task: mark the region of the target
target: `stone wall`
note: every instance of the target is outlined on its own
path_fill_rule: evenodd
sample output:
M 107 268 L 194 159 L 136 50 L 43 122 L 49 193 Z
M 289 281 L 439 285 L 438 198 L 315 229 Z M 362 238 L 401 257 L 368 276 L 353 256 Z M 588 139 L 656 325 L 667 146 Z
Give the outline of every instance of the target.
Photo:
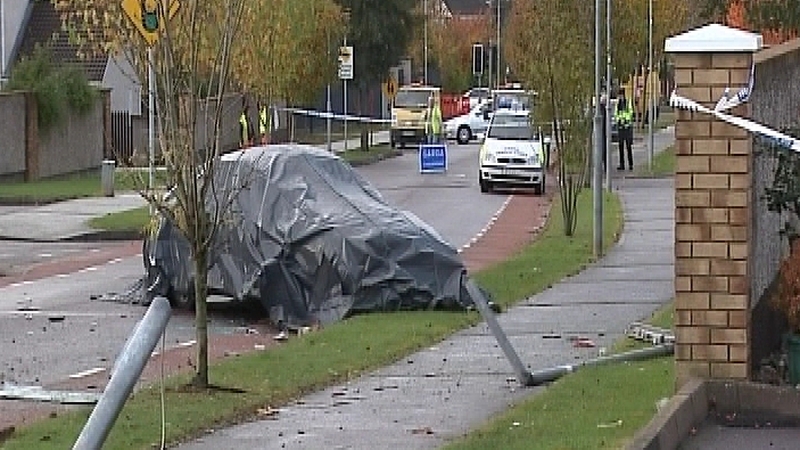
M 779 232 L 783 221 L 791 219 L 768 211 L 763 196 L 766 188 L 772 185 L 776 163 L 773 153 L 755 142 L 754 149 L 752 202 L 753 200 L 751 259 L 752 263 L 750 296 L 751 300 L 753 339 L 752 345 L 753 363 L 757 364 L 781 346 L 781 335 L 786 326 L 779 316 L 770 306 L 768 300 L 773 292 L 771 288 L 777 276 L 781 257 L 788 250 Z M 755 83 L 750 102 L 753 120 L 778 130 L 800 126 L 800 39 L 759 52 L 755 56 Z
M 30 180 L 81 171 L 100 167 L 105 153 L 110 145 L 110 130 L 107 118 L 109 92 L 104 90 L 90 112 L 83 115 L 72 114 L 66 115 L 61 122 L 48 129 L 40 129 L 38 125 L 36 100 L 32 93 L 4 93 L 0 95 L 0 143 L 0 178 L 23 178 Z

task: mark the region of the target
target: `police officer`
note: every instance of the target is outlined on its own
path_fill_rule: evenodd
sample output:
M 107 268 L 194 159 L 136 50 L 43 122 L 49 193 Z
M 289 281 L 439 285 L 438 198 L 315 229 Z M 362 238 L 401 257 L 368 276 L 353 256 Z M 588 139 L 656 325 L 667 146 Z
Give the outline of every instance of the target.
M 268 109 L 266 105 L 259 104 L 259 131 L 261 144 L 264 145 L 268 143 L 268 136 L 270 128 L 269 123 Z
M 247 107 L 247 101 L 243 98 L 242 105 L 242 109 L 239 120 L 240 130 L 240 148 L 244 149 L 252 145 L 252 127 L 249 121 Z
M 442 115 L 440 107 L 434 96 L 430 95 L 428 103 L 428 110 L 426 114 L 427 117 L 426 124 L 427 143 L 440 143 L 440 136 L 442 128 Z
M 618 129 L 619 163 L 618 170 L 625 170 L 625 149 L 627 146 L 627 157 L 629 170 L 633 170 L 633 157 L 632 153 L 633 133 L 633 124 L 634 114 L 632 102 L 626 96 L 625 90 L 622 89 L 618 98 L 617 106 L 614 115 Z

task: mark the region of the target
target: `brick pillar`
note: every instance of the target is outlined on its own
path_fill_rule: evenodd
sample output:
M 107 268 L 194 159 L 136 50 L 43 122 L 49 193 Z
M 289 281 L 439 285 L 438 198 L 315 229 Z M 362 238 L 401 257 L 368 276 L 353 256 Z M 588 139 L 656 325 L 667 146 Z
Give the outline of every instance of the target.
M 752 144 L 747 131 L 714 119 L 710 115 L 679 110 L 676 124 L 675 227 L 675 266 L 676 386 L 680 387 L 691 378 L 748 379 L 751 371 L 750 350 L 749 266 L 748 261 L 751 228 Z M 753 51 L 702 51 L 701 47 L 694 51 L 690 47 L 673 55 L 677 93 L 712 108 L 727 86 L 734 92 L 747 84 L 753 59 Z M 749 105 L 744 104 L 731 111 L 735 115 L 749 117 Z

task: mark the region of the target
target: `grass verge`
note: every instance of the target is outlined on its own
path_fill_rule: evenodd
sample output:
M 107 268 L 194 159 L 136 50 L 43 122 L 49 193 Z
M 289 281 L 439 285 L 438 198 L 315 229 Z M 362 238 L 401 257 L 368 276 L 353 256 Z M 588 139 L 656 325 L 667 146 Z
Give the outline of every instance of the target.
M 78 198 L 102 196 L 101 177 L 99 171 L 89 171 L 78 174 L 73 174 L 26 182 L 14 182 L 0 183 L 0 202 L 24 204 L 44 204 Z M 148 180 L 147 168 L 117 168 L 115 172 L 114 182 L 116 192 L 131 191 L 147 186 Z M 154 183 L 156 187 L 163 187 L 166 182 L 166 173 L 161 170 L 155 172 Z
M 259 415 L 258 410 L 283 404 L 291 399 L 331 384 L 355 377 L 369 370 L 385 365 L 417 350 L 432 345 L 458 330 L 477 323 L 482 319 L 476 312 L 417 311 L 410 312 L 361 315 L 332 325 L 318 332 L 294 339 L 267 352 L 247 354 L 213 364 L 210 373 L 212 382 L 222 387 L 242 389 L 242 393 L 214 391 L 202 394 L 184 392 L 181 388 L 188 380 L 187 376 L 171 376 L 166 383 L 167 440 L 174 442 L 197 435 L 205 430 Z M 585 190 L 579 198 L 579 223 L 573 238 L 563 236 L 563 225 L 557 201 L 544 232 L 536 241 L 506 262 L 477 274 L 478 281 L 492 293 L 495 301 L 503 305 L 509 305 L 541 290 L 586 265 L 592 258 L 591 191 Z M 153 386 L 139 391 L 128 400 L 105 444 L 104 449 L 149 448 L 161 435 L 159 387 Z M 1 447 L 6 450 L 35 448 L 40 449 L 70 448 L 91 410 L 82 409 L 38 422 L 17 431 Z M 609 248 L 622 228 L 621 206 L 616 196 L 605 196 L 606 223 L 604 241 Z
M 146 228 L 151 219 L 149 205 L 115 213 L 111 213 L 90 219 L 88 223 L 90 227 L 95 229 L 115 232 L 136 233 L 143 232 Z
M 398 150 L 392 148 L 387 144 L 371 146 L 366 152 L 361 150 L 360 148 L 348 150 L 339 154 L 339 156 L 353 166 L 357 166 L 366 164 L 370 164 L 399 154 Z
M 674 362 L 672 357 L 662 357 L 651 360 L 583 368 L 552 383 L 546 390 L 496 417 L 490 423 L 444 448 L 448 450 L 463 450 L 501 448 L 506 450 L 555 449 L 622 449 L 636 432 L 650 421 L 656 412 L 656 402 L 662 398 L 671 396 L 674 391 Z M 647 322 L 665 328 L 672 328 L 673 307 L 672 302 L 656 312 Z M 640 342 L 624 337 L 614 345 L 615 351 L 625 351 L 646 346 Z
M 675 149 L 673 145 L 653 156 L 652 169 L 649 169 L 645 166 L 638 167 L 635 173 L 637 176 L 648 177 L 656 177 L 660 178 L 673 176 L 675 172 Z

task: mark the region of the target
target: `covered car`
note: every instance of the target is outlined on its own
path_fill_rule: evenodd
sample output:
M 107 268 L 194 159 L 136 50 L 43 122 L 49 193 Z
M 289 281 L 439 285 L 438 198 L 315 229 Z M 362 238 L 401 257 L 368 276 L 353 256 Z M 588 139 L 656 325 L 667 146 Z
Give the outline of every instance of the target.
M 465 290 L 466 270 L 458 252 L 431 227 L 412 214 L 389 205 L 375 188 L 342 159 L 315 147 L 293 144 L 249 148 L 222 156 L 215 168 L 216 197 L 207 201 L 209 209 L 220 203 L 220 199 L 233 198 L 232 205 L 222 221 L 211 251 L 209 290 L 231 296 L 234 300 L 257 299 L 273 320 L 299 326 L 332 322 L 358 312 L 435 308 L 462 309 L 473 304 Z M 146 241 L 144 258 L 150 295 L 164 295 L 174 301 L 191 296 L 193 271 L 188 242 L 170 222 L 162 218 L 157 231 Z

